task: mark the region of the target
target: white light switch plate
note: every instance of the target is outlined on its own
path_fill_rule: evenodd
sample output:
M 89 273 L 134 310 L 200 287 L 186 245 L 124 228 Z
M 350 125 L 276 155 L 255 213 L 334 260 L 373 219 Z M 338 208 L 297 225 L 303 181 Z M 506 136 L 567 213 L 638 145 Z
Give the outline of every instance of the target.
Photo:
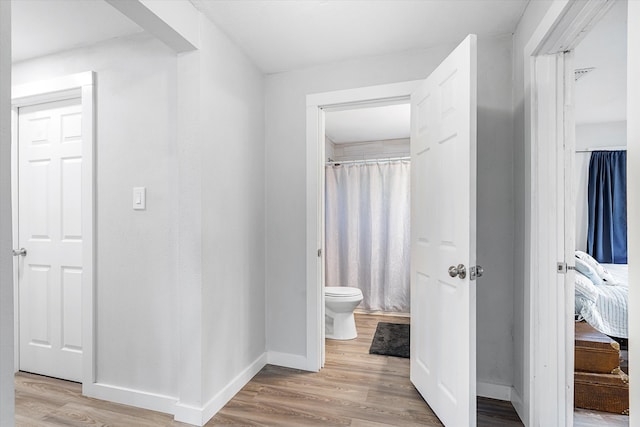
M 146 187 L 133 187 L 133 210 L 146 210 Z

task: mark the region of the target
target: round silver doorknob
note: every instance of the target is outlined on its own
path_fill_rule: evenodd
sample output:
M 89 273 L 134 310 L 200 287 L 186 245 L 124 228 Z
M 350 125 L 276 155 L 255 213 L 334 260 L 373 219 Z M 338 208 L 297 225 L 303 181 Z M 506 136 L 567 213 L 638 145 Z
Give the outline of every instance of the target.
M 22 248 L 18 249 L 14 249 L 12 250 L 13 256 L 26 256 L 27 254 L 27 252 L 25 248 Z
M 466 276 L 466 269 L 464 265 L 463 264 L 459 264 L 456 268 L 456 266 L 450 266 L 448 270 L 449 275 L 453 278 L 457 276 L 461 279 L 464 279 Z

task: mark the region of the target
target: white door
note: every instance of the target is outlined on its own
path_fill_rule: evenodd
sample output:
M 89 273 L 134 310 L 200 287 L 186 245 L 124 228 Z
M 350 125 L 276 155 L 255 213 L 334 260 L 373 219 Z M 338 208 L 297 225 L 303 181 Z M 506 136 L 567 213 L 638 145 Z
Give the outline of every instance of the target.
M 81 312 L 82 274 L 81 172 L 82 168 L 81 108 L 80 99 L 72 99 L 19 108 L 18 143 L 19 246 L 27 251 L 19 257 L 19 364 L 21 370 L 81 382 L 83 344 L 81 340 L 82 320 Z
M 476 35 L 469 35 L 416 90 L 411 97 L 412 120 L 411 143 L 412 172 L 411 191 L 412 209 L 411 214 L 412 252 L 411 267 L 411 381 L 444 424 L 451 427 L 472 426 L 476 425 L 476 344 L 475 321 L 476 291 L 472 273 L 475 268 L 476 230 Z M 450 275 L 450 267 L 456 268 L 463 265 L 467 274 Z

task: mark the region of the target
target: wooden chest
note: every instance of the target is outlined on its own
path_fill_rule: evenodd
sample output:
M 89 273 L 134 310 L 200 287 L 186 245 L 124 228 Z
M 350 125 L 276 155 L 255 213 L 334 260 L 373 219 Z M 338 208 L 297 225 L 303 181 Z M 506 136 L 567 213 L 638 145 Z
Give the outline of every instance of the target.
M 628 377 L 620 368 L 620 346 L 616 341 L 599 332 L 583 321 L 575 324 L 575 364 L 574 381 L 575 407 L 600 411 L 622 414 L 628 414 L 629 404 L 629 396 Z
M 609 374 L 605 374 L 582 372 L 574 372 L 575 407 L 620 414 L 628 414 L 629 408 L 629 395 L 628 376 L 623 372 L 619 370 L 617 372 Z
M 579 371 L 595 373 L 610 374 L 620 366 L 620 345 L 614 340 L 594 329 L 587 322 L 580 322 L 575 324 L 575 371 Z

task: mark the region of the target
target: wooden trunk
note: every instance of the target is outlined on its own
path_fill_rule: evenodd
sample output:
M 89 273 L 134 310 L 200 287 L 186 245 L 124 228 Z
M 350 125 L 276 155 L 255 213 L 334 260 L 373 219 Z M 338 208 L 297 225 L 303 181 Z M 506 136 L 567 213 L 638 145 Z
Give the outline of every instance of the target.
M 579 371 L 595 373 L 610 374 L 620 366 L 620 346 L 616 341 L 597 331 L 585 322 L 580 322 L 575 324 L 575 371 Z
M 622 414 L 628 414 L 629 408 L 629 395 L 628 376 L 623 372 L 618 370 L 614 373 L 606 374 L 583 372 L 574 372 L 574 378 L 575 400 L 575 407 L 600 411 Z
M 622 414 L 628 414 L 629 406 L 629 396 L 628 377 L 620 368 L 620 346 L 616 341 L 601 333 L 583 321 L 575 324 L 575 362 L 574 383 L 575 407 L 606 412 Z

